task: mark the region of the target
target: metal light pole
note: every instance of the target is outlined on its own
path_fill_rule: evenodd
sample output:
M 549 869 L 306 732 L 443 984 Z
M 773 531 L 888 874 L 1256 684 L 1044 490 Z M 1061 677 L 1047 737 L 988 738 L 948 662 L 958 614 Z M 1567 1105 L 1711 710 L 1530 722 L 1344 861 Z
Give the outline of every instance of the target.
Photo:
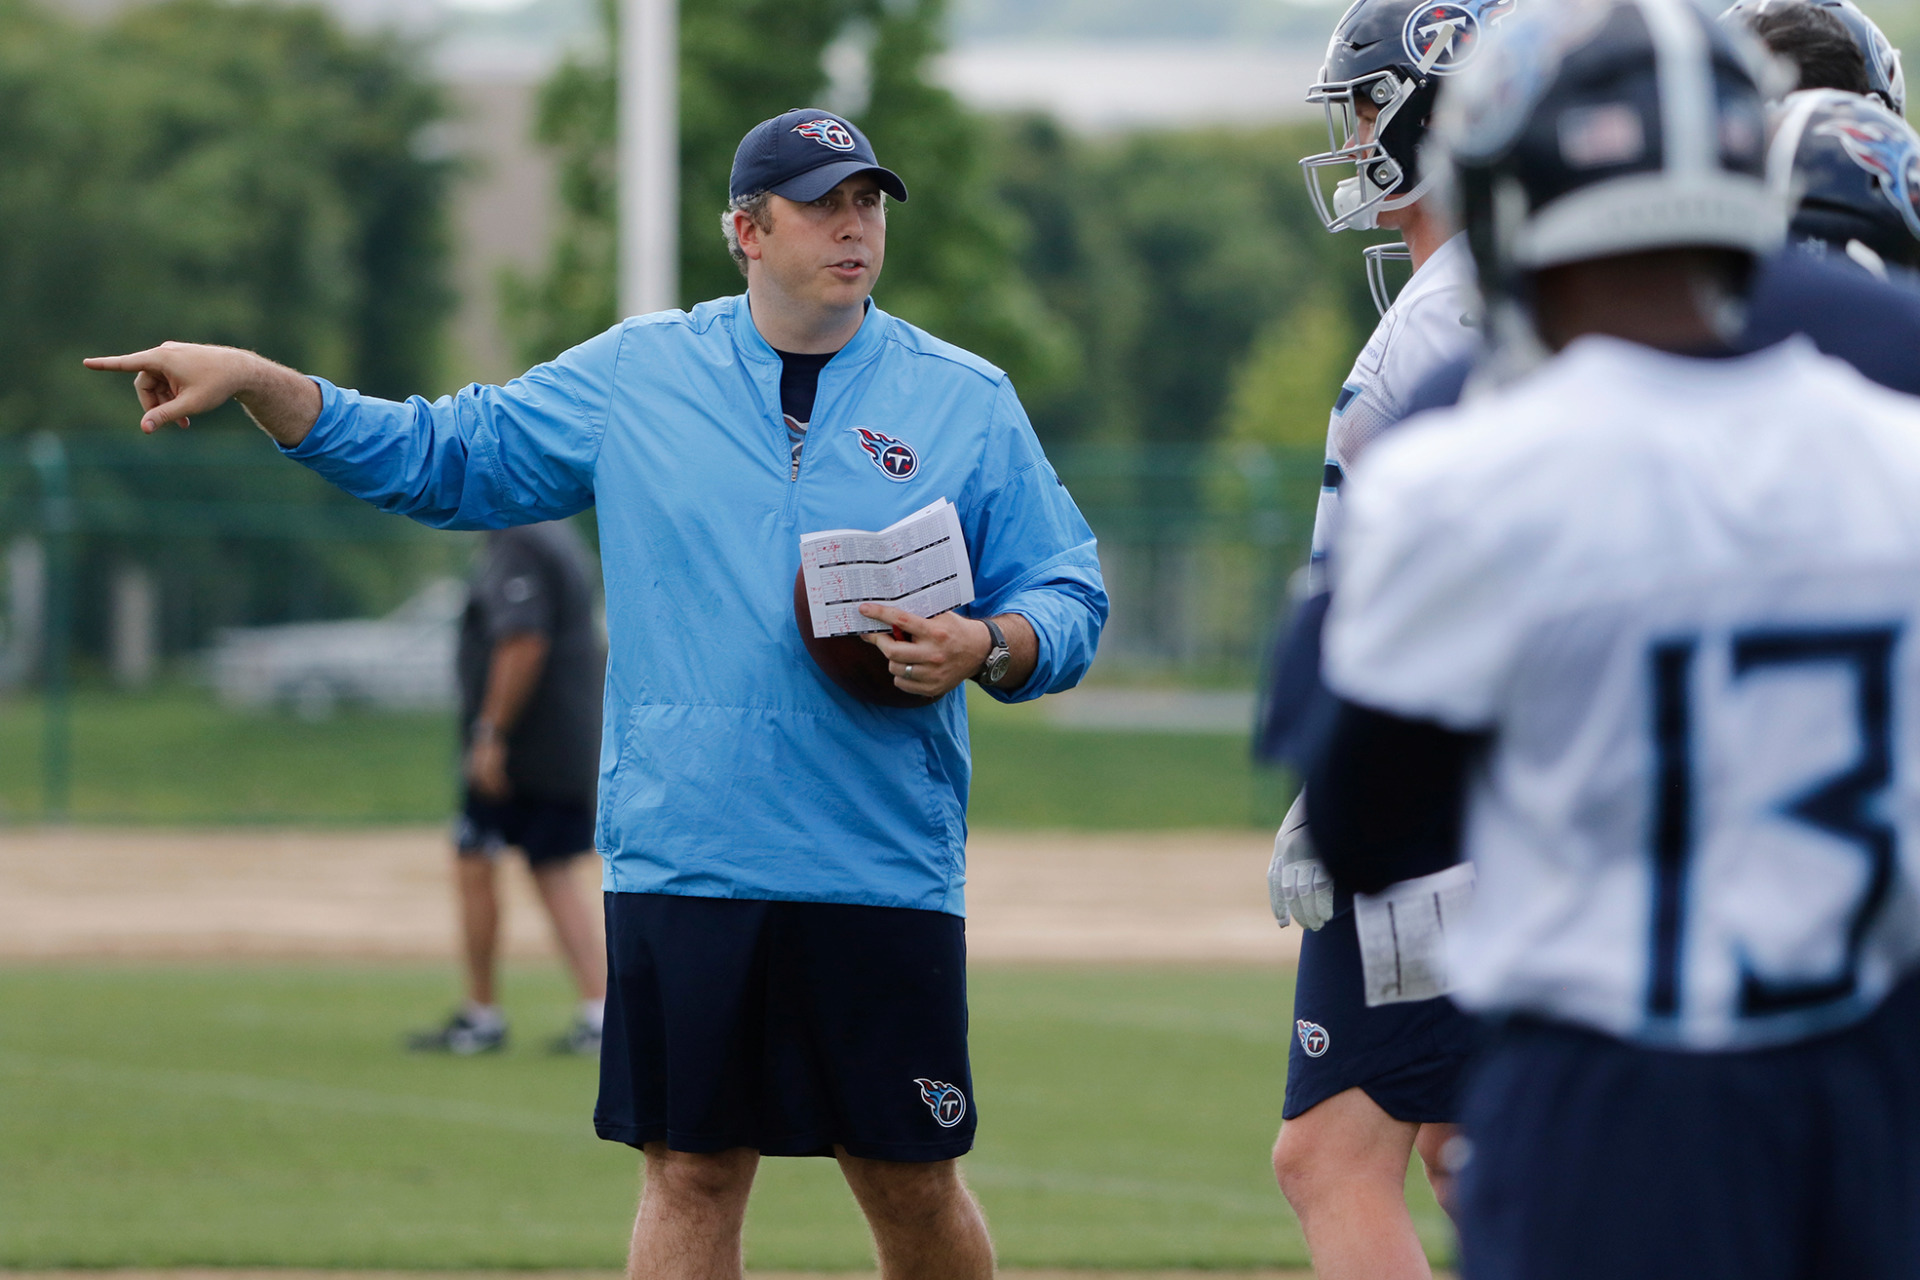
M 621 0 L 618 94 L 619 134 L 619 302 L 623 315 L 633 316 L 678 306 L 678 207 L 679 203 L 678 0 Z

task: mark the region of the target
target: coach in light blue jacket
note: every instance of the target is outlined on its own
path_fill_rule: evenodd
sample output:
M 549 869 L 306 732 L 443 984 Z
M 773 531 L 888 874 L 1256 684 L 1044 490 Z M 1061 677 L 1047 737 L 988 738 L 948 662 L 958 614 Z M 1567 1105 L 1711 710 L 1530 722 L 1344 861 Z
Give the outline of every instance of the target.
M 380 508 L 444 528 L 498 528 L 598 509 L 611 643 L 599 807 L 612 973 L 596 1124 L 601 1136 L 643 1147 L 649 1165 L 634 1249 L 663 1258 L 690 1247 L 722 1269 L 737 1268 L 740 1215 L 759 1155 L 837 1154 L 888 1259 L 939 1259 L 937 1273 L 986 1275 L 991 1245 L 952 1161 L 971 1147 L 974 1119 L 965 1031 L 963 884 L 969 762 L 964 682 L 976 677 L 1000 700 L 1026 700 L 1075 685 L 1091 663 L 1107 606 L 1092 534 L 1048 463 L 1005 374 L 872 305 L 885 250 L 885 197 L 908 194 L 851 123 L 824 111 L 800 110 L 761 124 L 740 144 L 724 231 L 750 283 L 747 295 L 629 320 L 504 387 L 472 387 L 436 402 L 374 400 L 231 349 L 175 344 L 90 365 L 135 372 L 149 431 L 236 397 L 292 457 Z M 821 528 L 881 528 L 942 497 L 958 507 L 979 598 L 962 613 L 927 620 L 871 604 L 864 610 L 906 637 L 875 639 L 900 690 L 934 699 L 909 710 L 871 705 L 845 694 L 810 658 L 792 613 L 800 533 Z

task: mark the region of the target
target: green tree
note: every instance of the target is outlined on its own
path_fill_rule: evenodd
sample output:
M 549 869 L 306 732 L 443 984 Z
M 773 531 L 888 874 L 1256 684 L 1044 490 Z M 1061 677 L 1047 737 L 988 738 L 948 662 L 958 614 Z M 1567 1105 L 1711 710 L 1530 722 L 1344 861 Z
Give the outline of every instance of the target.
M 123 422 L 125 390 L 78 369 L 80 356 L 186 336 L 244 345 L 377 394 L 406 394 L 438 382 L 440 324 L 449 310 L 445 205 L 454 165 L 429 146 L 444 107 L 409 50 L 386 39 L 350 36 L 319 6 L 179 0 L 135 8 L 101 28 L 61 22 L 18 0 L 0 2 L 0 173 L 0 425 L 0 433 Z
M 888 263 L 877 296 L 891 311 L 1003 364 L 1024 386 L 1058 378 L 1073 366 L 1073 342 L 1015 268 L 1019 229 L 990 189 L 980 124 L 927 78 L 927 62 L 938 51 L 946 0 L 707 0 L 681 9 L 681 297 L 688 304 L 739 291 L 743 284 L 719 237 L 719 215 L 727 204 L 730 166 L 738 140 L 756 123 L 793 107 L 818 103 L 830 88 L 822 57 L 837 41 L 852 39 L 866 46 L 870 75 L 868 103 L 853 115 L 913 190 L 912 202 L 891 208 Z M 565 63 L 543 87 L 536 137 L 560 160 L 560 222 L 545 270 L 534 280 L 508 273 L 502 278 L 505 315 L 526 361 L 540 361 L 610 326 L 617 314 L 614 28 L 618 6 L 602 0 L 604 42 L 597 51 Z
M 271 460 L 271 449 L 232 408 L 195 425 L 195 441 L 152 442 L 155 452 L 178 446 L 143 466 L 126 381 L 83 371 L 80 358 L 179 338 L 238 344 L 377 395 L 431 390 L 440 380 L 440 333 L 451 304 L 445 206 L 457 166 L 434 143 L 445 109 L 415 50 L 386 37 L 351 35 L 319 4 L 161 0 L 95 26 L 63 19 L 21 0 L 0 0 L 0 396 L 0 442 L 44 429 L 73 436 L 84 519 L 78 597 L 83 646 L 100 646 L 107 578 L 120 562 L 143 563 L 161 580 L 163 628 L 175 649 L 199 643 L 214 625 L 366 611 L 389 604 L 415 582 L 437 536 L 381 527 L 390 544 L 332 540 L 279 504 L 301 495 L 317 503 L 316 527 L 357 504 L 293 468 L 279 467 L 270 481 L 231 463 L 246 456 Z M 281 537 L 238 536 L 195 519 L 238 510 Z M 217 445 L 204 466 L 152 465 L 201 456 L 193 444 Z M 18 450 L 0 447 L 0 465 L 17 461 Z
M 1354 357 L 1354 340 L 1350 315 L 1322 295 L 1309 295 L 1259 333 L 1233 376 L 1223 422 L 1223 437 L 1232 442 L 1308 449 L 1320 447 L 1325 438 L 1331 397 L 1328 389 L 1339 387 Z
M 1028 399 L 1037 427 L 1049 444 L 1105 440 L 1195 448 L 1229 434 L 1229 419 L 1250 407 L 1229 409 L 1229 398 L 1259 340 L 1266 390 L 1289 401 L 1262 411 L 1324 421 L 1359 335 L 1374 324 L 1356 236 L 1328 236 L 1309 207 L 1296 162 L 1325 136 L 1299 128 L 1146 132 L 1114 139 L 1078 139 L 1044 118 L 1009 121 L 995 146 L 995 180 L 1028 227 L 1022 265 L 1052 311 L 1066 319 L 1084 356 L 1078 374 Z M 1324 309 L 1312 332 L 1286 324 L 1307 306 Z

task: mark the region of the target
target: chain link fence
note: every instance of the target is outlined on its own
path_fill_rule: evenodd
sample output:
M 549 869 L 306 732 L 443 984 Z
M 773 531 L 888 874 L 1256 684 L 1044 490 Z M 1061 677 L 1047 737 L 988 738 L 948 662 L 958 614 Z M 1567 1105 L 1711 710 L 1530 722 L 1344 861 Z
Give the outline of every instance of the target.
M 312 654 L 321 637 L 334 647 L 334 667 L 366 669 L 384 660 L 346 644 L 339 629 L 288 625 L 386 616 L 414 668 L 441 663 L 459 601 L 446 588 L 470 563 L 475 535 L 441 533 L 382 513 L 337 491 L 248 431 L 203 430 L 153 439 L 89 435 L 0 440 L 0 571 L 0 717 L 29 697 L 41 707 L 41 731 L 27 758 L 20 736 L 0 764 L 0 774 L 39 773 L 46 817 L 64 813 L 71 764 L 66 712 L 73 689 L 136 691 L 154 683 L 217 684 L 229 698 L 282 702 L 309 718 L 326 715 L 352 679 L 327 675 Z M 1317 450 L 1073 445 L 1050 450 L 1057 469 L 1097 533 L 1113 608 L 1095 677 L 1097 683 L 1250 689 L 1283 610 L 1289 579 L 1305 558 L 1322 465 Z M 240 671 L 266 632 L 234 630 L 275 627 L 309 652 L 304 676 Z M 451 689 L 445 673 L 429 674 L 405 688 L 362 681 L 367 700 L 391 706 L 433 704 Z

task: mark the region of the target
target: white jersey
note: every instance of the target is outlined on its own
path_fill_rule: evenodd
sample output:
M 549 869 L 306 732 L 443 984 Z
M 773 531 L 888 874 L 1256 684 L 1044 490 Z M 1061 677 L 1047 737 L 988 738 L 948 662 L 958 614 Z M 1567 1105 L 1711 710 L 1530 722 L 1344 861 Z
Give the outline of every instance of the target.
M 1864 1016 L 1920 958 L 1920 405 L 1877 387 L 1800 339 L 1737 360 L 1690 360 L 1591 336 L 1510 390 L 1399 431 L 1371 452 L 1350 483 L 1325 649 L 1327 681 L 1343 699 L 1493 738 L 1472 779 L 1465 842 L 1478 871 L 1477 899 L 1452 944 L 1454 998 L 1472 1010 L 1534 1012 L 1646 1044 L 1712 1051 L 1796 1040 Z
M 1337 529 L 1341 481 L 1370 442 L 1404 417 L 1407 400 L 1428 376 L 1471 350 L 1476 340 L 1473 317 L 1476 299 L 1472 260 L 1463 233 L 1447 241 L 1414 274 L 1381 320 L 1357 360 L 1336 401 L 1329 423 L 1325 474 L 1313 531 L 1310 585 L 1315 592 L 1325 588 L 1325 562 Z

